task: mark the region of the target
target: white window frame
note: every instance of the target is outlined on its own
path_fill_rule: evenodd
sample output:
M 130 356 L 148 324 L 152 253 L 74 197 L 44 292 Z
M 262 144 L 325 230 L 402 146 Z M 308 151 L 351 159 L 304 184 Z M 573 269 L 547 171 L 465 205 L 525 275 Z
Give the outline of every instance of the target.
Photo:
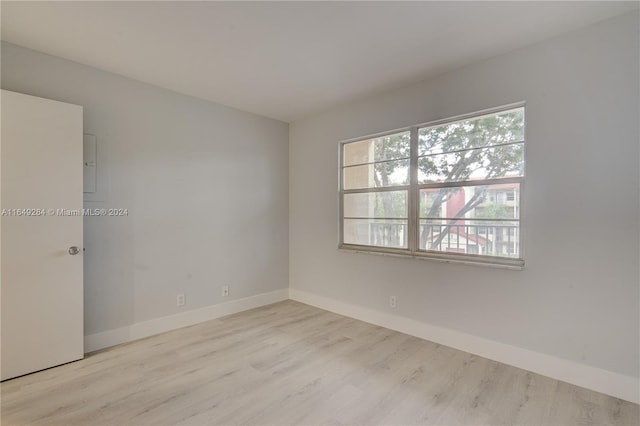
M 524 191 L 526 171 L 526 114 L 525 101 L 493 108 L 389 131 L 346 140 L 339 142 L 339 250 L 354 252 L 395 256 L 460 263 L 501 267 L 512 269 L 522 269 L 524 265 L 524 234 L 523 230 L 525 218 L 524 199 Z M 419 195 L 421 189 L 430 188 L 459 187 L 478 186 L 505 183 L 519 183 L 518 195 L 519 223 L 519 258 L 514 258 L 463 253 L 454 253 L 424 250 L 419 250 Z M 524 108 L 524 118 L 523 161 L 525 169 L 522 176 L 516 177 L 489 179 L 484 180 L 419 184 L 418 179 L 418 130 L 422 128 L 436 126 L 480 117 L 486 115 L 491 115 L 517 108 Z M 408 194 L 408 249 L 351 244 L 344 243 L 344 194 L 390 191 L 406 190 Z M 410 131 L 410 174 L 409 185 L 405 185 L 373 188 L 344 190 L 344 158 L 344 145 L 401 133 Z

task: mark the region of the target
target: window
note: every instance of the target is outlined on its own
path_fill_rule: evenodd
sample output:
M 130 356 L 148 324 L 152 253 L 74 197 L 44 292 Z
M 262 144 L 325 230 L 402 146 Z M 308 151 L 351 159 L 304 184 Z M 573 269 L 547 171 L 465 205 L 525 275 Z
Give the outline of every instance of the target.
M 343 156 L 342 179 L 344 191 L 343 196 L 343 244 L 408 249 L 408 216 L 410 145 L 410 131 L 400 133 L 343 145 Z
M 520 207 L 524 177 L 525 113 L 523 104 L 419 126 L 379 136 L 340 143 L 341 248 L 348 249 L 512 266 L 523 266 Z

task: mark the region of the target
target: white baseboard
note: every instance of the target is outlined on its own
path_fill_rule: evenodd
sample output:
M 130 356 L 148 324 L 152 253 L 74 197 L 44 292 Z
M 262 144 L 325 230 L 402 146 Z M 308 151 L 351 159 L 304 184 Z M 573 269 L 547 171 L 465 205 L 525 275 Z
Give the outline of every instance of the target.
M 453 330 L 435 326 L 407 318 L 361 307 L 329 298 L 291 288 L 290 293 L 291 299 L 329 311 L 424 339 L 526 370 L 635 403 L 640 403 L 640 380 L 635 377 L 626 376 L 621 374 L 529 350 L 478 337 Z
M 137 323 L 132 325 L 84 336 L 84 349 L 85 353 L 128 342 L 168 331 L 192 325 L 224 316 L 289 299 L 289 288 L 269 292 L 210 306 Z

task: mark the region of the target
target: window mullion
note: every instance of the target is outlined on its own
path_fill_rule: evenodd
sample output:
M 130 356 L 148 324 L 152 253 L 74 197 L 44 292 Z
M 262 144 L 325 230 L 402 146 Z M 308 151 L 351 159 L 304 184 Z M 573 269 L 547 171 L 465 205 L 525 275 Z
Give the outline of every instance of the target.
M 418 128 L 413 126 L 410 130 L 410 177 L 409 200 L 408 206 L 409 208 L 408 239 L 408 247 L 411 253 L 416 253 L 419 239 L 419 228 L 418 224 L 419 208 L 418 175 Z

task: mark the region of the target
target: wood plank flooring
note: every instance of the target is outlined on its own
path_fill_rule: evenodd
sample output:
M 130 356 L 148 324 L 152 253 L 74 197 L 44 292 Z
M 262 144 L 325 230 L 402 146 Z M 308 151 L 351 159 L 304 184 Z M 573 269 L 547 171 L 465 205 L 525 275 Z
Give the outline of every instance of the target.
M 272 425 L 395 424 L 460 425 L 612 425 L 637 426 L 640 422 L 638 405 L 630 403 L 440 345 L 291 301 L 286 301 L 89 354 L 84 360 L 1 383 L 1 425 L 230 425 L 237 424 Z

